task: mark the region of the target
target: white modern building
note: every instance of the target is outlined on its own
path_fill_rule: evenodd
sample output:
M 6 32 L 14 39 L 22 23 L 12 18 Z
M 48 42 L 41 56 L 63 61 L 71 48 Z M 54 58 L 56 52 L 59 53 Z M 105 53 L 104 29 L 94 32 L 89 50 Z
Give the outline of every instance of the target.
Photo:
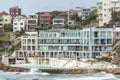
M 79 17 L 81 16 L 84 21 L 90 13 L 92 11 L 96 10 L 98 8 L 94 7 L 88 8 L 80 7 L 76 7 L 75 9 Z
M 54 28 L 63 28 L 65 24 L 65 18 L 63 17 L 58 16 L 54 18 L 53 17 L 52 23 Z
M 72 59 L 77 60 L 78 58 L 81 59 L 93 59 L 97 57 L 108 56 L 112 53 L 113 37 L 113 29 L 111 28 L 85 28 L 82 30 L 78 30 L 61 29 L 55 30 L 57 29 L 47 30 L 42 30 L 37 34 L 35 34 L 25 35 L 21 37 L 21 50 L 17 50 L 14 54 L 14 57 L 17 58 L 19 57 L 22 58 L 24 64 L 25 60 L 30 63 L 36 63 L 34 62 L 30 62 L 35 60 L 37 65 L 45 64 L 49 64 L 49 60 L 50 62 L 52 58 L 59 59 Z M 24 57 L 24 61 L 23 59 Z
M 13 32 L 17 31 L 21 31 L 21 29 L 25 30 L 26 22 L 26 18 L 22 16 L 16 16 L 15 18 L 14 16 L 13 23 Z
M 111 19 L 111 15 L 112 11 L 116 10 L 114 11 L 120 11 L 120 0 L 100 0 L 97 4 L 98 15 L 99 23 L 99 27 L 103 26 L 106 22 L 107 25 Z

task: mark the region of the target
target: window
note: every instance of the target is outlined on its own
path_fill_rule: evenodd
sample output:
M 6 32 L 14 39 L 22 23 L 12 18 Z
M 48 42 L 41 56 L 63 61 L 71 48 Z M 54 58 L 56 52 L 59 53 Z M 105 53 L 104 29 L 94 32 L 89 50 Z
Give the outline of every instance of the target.
M 95 31 L 94 33 L 94 37 L 99 37 L 99 32 Z
M 105 31 L 101 31 L 101 36 L 102 38 L 107 37 L 105 35 Z
M 7 22 L 9 20 L 6 19 L 5 21 Z
M 31 50 L 31 46 L 26 47 L 29 49 L 27 50 Z
M 107 31 L 107 37 L 111 37 L 112 36 L 111 31 Z
M 106 11 L 106 9 L 103 10 Z
M 32 46 L 32 50 L 35 50 L 35 46 Z
M 112 39 L 107 39 L 107 44 L 112 44 Z
M 26 39 L 23 39 L 23 44 L 26 44 Z
M 32 44 L 35 44 L 35 39 L 32 39 Z
M 20 25 L 23 25 L 23 23 L 20 23 Z
M 17 25 L 17 23 L 14 23 L 14 25 Z
M 99 39 L 95 39 L 94 42 L 95 45 L 99 45 Z
M 17 29 L 17 27 L 14 27 L 14 29 Z
M 31 44 L 31 39 L 28 39 L 27 42 L 27 44 Z
M 101 39 L 101 44 L 104 44 L 105 46 L 106 40 L 105 39 Z
M 23 46 L 23 50 L 26 50 L 26 46 Z

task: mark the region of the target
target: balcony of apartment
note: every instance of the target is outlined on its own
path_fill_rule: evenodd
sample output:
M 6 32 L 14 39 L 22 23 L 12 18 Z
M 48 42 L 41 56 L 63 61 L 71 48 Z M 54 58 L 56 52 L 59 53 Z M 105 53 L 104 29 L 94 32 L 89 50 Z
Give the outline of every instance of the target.
M 28 20 L 27 24 L 30 25 L 37 25 L 37 21 L 35 20 Z
M 120 9 L 120 7 L 119 6 L 116 6 L 112 7 L 112 11 L 113 10 L 119 11 Z
M 111 3 L 120 3 L 120 1 L 118 0 L 111 0 Z

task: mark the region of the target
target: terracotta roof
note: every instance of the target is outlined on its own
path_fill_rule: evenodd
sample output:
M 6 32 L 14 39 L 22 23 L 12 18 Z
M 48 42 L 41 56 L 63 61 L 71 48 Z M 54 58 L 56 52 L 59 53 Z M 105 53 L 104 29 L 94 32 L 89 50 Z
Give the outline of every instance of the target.
M 44 13 L 39 16 L 52 16 L 48 13 Z
M 1 13 L 0 11 L 0 15 L 8 15 L 8 13 L 4 11 L 2 11 Z

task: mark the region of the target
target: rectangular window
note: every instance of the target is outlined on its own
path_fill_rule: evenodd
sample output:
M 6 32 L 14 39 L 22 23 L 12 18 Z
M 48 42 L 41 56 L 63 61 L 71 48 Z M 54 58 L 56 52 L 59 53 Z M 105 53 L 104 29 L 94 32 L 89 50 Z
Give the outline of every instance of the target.
M 107 44 L 112 44 L 112 39 L 107 39 Z
M 106 40 L 105 39 L 101 39 L 101 44 L 104 45 L 106 44 Z
M 35 39 L 32 39 L 32 44 L 35 44 Z
M 31 44 L 31 39 L 28 39 L 27 42 L 27 44 Z
M 32 46 L 32 50 L 35 50 L 35 46 Z
M 95 31 L 94 33 L 94 37 L 99 37 L 99 32 Z
M 23 46 L 23 50 L 26 50 L 26 46 Z
M 31 46 L 26 47 L 29 49 L 27 50 L 31 50 Z
M 107 31 L 107 37 L 112 37 L 111 31 Z
M 20 25 L 23 25 L 23 23 L 20 23 Z
M 14 23 L 14 25 L 17 25 L 17 23 Z
M 105 31 L 101 31 L 100 37 L 101 36 L 102 38 L 106 37 Z
M 95 39 L 94 42 L 95 45 L 99 45 L 99 39 Z
M 26 39 L 23 39 L 23 44 L 26 44 Z

